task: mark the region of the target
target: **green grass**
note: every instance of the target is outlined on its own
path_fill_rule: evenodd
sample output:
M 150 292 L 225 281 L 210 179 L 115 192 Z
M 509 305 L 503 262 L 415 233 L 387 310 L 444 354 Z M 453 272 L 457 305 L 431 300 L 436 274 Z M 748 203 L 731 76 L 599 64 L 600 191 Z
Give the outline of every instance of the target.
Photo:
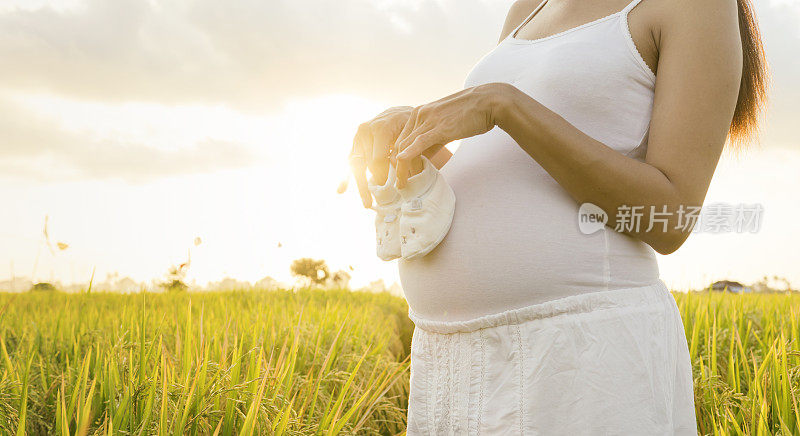
M 272 291 L 129 295 L 38 293 L 0 295 L 0 405 L 1 434 L 183 434 L 249 435 L 254 434 L 393 434 L 403 431 L 408 381 L 408 349 L 412 327 L 402 300 L 387 294 L 303 290 L 298 292 Z
M 675 294 L 682 316 L 693 365 L 695 384 L 695 401 L 699 432 L 703 434 L 766 435 L 778 434 L 791 435 L 800 433 L 800 413 L 797 405 L 800 400 L 800 334 L 797 317 L 800 312 L 800 294 L 737 294 L 707 293 Z
M 404 300 L 387 294 L 299 290 L 127 295 L 39 293 L 0 294 L 0 434 L 173 434 L 396 434 L 404 431 L 408 378 L 408 351 L 412 329 Z M 736 295 L 716 293 L 675 294 L 683 318 L 694 369 L 698 430 L 703 434 L 800 434 L 800 343 L 797 317 L 800 312 L 800 295 Z

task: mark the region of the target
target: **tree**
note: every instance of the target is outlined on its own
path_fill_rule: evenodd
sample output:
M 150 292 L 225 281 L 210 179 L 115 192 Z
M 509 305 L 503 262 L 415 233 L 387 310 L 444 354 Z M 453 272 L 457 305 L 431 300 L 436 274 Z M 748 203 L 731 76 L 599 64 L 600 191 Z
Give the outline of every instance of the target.
M 253 287 L 259 289 L 277 289 L 281 287 L 280 283 L 275 279 L 269 276 L 267 276 L 254 283 Z
M 328 267 L 324 260 L 317 260 L 309 258 L 301 258 L 293 261 L 291 267 L 291 273 L 295 276 L 305 278 L 310 283 L 316 285 L 320 285 L 324 284 L 330 275 Z
M 166 280 L 158 285 L 167 292 L 184 292 L 188 290 L 189 286 L 184 281 L 186 270 L 188 267 L 188 263 L 184 263 L 180 265 L 170 267 L 166 275 Z
M 45 282 L 40 282 L 42 283 L 37 283 L 32 286 L 30 290 L 32 292 L 54 292 L 57 290 L 53 284 Z
M 754 291 L 759 292 L 791 292 L 795 291 L 792 286 L 789 280 L 784 277 L 774 275 L 771 277 L 765 275 L 758 281 L 753 284 Z
M 351 278 L 350 274 L 343 270 L 339 270 L 331 275 L 330 280 L 330 286 L 334 288 L 344 289 L 348 288 L 349 282 Z

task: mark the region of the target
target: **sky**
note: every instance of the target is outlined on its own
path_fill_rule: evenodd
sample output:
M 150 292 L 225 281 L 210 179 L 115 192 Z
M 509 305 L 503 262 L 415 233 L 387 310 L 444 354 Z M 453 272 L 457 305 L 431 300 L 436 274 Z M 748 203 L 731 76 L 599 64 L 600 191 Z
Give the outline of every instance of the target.
M 348 170 L 346 159 L 357 125 L 393 105 L 418 105 L 460 90 L 471 67 L 497 43 L 510 0 L 342 0 L 338 1 L 88 0 L 0 0 L 0 202 L 0 281 L 23 276 L 36 281 L 84 282 L 113 275 L 148 283 L 191 256 L 187 280 L 202 285 L 229 277 L 254 283 L 267 275 L 290 284 L 290 262 L 298 257 L 324 258 L 333 270 L 348 270 L 355 288 L 381 278 L 388 284 L 398 281 L 395 262 L 382 262 L 374 255 L 373 212 L 363 209 L 354 189 L 338 196 L 335 189 Z M 800 285 L 800 236 L 798 196 L 800 157 L 796 130 L 800 97 L 800 0 L 762 0 L 755 4 L 773 77 L 770 100 L 759 142 L 743 155 L 722 157 L 706 202 L 759 203 L 765 210 L 758 233 L 695 234 L 677 253 L 658 257 L 663 280 L 674 289 L 697 287 L 725 277 L 750 283 L 765 275 L 784 277 Z M 51 243 L 64 242 L 69 248 L 49 250 L 42 233 L 46 216 Z

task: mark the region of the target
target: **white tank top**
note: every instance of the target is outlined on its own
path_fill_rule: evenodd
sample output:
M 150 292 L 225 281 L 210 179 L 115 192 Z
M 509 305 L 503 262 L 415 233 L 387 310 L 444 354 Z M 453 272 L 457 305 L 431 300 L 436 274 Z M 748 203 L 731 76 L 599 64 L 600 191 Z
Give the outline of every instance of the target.
M 649 285 L 660 280 L 654 251 L 644 242 L 607 228 L 587 236 L 578 229 L 578 203 L 504 131 L 497 127 L 484 134 L 465 139 L 440 172 L 458 196 L 451 231 L 438 247 L 422 259 L 398 262 L 402 286 L 410 307 L 417 317 L 445 321 L 465 320 L 582 293 Z M 615 150 L 636 160 L 644 160 L 656 78 L 636 49 L 628 27 L 627 14 L 641 0 L 633 0 L 624 10 L 556 34 L 535 40 L 516 39 L 516 32 L 544 5 L 544 1 L 496 47 L 479 60 L 467 76 L 465 88 L 495 81 L 514 85 L 588 135 Z

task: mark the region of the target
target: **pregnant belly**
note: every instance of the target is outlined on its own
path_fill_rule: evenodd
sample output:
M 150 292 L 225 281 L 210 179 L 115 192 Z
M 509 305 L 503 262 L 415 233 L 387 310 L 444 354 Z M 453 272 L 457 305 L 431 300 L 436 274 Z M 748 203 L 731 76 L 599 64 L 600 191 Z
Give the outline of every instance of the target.
M 423 258 L 398 262 L 401 284 L 410 307 L 418 316 L 433 320 L 451 321 L 466 320 L 581 293 L 648 285 L 658 281 L 658 268 L 653 250 L 642 242 L 607 228 L 590 235 L 581 233 L 577 224 L 579 205 L 531 158 L 520 149 L 506 133 L 496 128 L 487 134 L 465 140 L 441 172 L 456 194 L 456 210 L 449 234 L 433 251 Z

